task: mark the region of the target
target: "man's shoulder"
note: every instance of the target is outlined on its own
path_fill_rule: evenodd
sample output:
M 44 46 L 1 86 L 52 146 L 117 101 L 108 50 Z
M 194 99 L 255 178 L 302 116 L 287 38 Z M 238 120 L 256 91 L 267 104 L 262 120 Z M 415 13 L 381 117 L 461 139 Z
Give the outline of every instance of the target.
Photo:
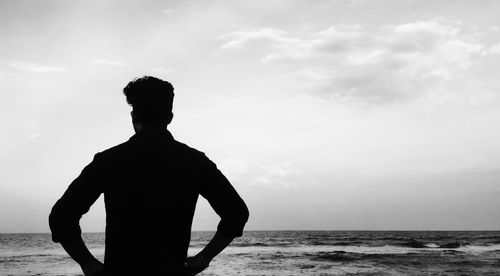
M 175 140 L 174 141 L 174 148 L 180 153 L 182 153 L 190 157 L 195 158 L 206 158 L 205 153 L 190 146 L 182 142 Z
M 111 147 L 100 152 L 95 155 L 98 155 L 103 157 L 105 156 L 109 156 L 118 155 L 126 151 L 127 150 L 127 146 L 129 143 L 129 141 L 125 141 L 125 142 L 119 144 Z
M 186 144 L 177 140 L 173 139 L 172 142 L 172 149 L 177 153 L 183 155 L 187 157 L 201 159 L 206 157 L 205 153 Z M 129 140 L 122 143 L 109 148 L 102 151 L 96 154 L 100 157 L 117 157 L 126 154 L 130 153 L 131 150 L 135 147 L 132 145 L 130 140 Z

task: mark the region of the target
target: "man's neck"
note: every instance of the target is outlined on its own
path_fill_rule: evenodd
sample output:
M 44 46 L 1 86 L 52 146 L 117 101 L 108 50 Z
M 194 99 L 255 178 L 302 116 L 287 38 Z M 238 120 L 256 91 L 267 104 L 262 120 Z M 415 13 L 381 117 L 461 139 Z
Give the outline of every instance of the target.
M 149 132 L 159 132 L 167 130 L 167 127 L 161 126 L 147 126 L 140 124 L 134 124 L 134 129 L 136 133 Z

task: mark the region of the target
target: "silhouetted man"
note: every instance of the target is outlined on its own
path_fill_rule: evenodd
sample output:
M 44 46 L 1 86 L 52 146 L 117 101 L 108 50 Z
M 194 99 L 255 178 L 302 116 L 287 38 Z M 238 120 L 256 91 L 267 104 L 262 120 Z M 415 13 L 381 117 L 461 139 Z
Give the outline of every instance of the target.
M 135 134 L 126 142 L 96 154 L 93 160 L 70 185 L 61 198 L 56 203 L 49 217 L 49 221 L 53 242 L 60 242 L 69 255 L 80 265 L 85 275 L 182 275 L 194 275 L 208 267 L 211 260 L 227 246 L 234 238 L 242 235 L 243 228 L 248 218 L 248 209 L 243 201 L 225 177 L 204 154 L 175 140 L 166 128 L 173 118 L 172 107 L 174 94 L 172 85 L 168 82 L 152 77 L 145 76 L 129 83 L 123 91 L 129 104 L 134 108 L 131 114 Z M 86 213 L 102 192 L 104 195 L 106 214 L 106 232 L 104 265 L 89 252 L 82 239 L 79 221 L 82 215 Z M 221 218 L 216 234 L 203 250 L 195 256 L 187 258 L 192 222 L 198 195 L 203 195 Z

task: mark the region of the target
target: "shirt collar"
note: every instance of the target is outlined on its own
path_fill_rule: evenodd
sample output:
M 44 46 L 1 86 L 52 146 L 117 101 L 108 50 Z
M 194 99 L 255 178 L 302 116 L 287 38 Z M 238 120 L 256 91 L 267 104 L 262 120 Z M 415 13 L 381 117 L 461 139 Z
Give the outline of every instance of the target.
M 172 135 L 166 128 L 147 128 L 143 129 L 139 132 L 134 134 L 129 140 L 136 140 L 141 139 L 139 140 L 145 139 L 150 140 L 148 139 L 162 138 L 166 138 L 169 140 L 174 140 L 174 139 Z

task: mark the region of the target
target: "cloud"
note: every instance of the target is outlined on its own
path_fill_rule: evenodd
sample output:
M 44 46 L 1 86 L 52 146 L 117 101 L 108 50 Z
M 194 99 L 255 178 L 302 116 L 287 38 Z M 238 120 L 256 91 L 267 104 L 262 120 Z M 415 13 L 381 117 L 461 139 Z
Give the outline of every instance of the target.
M 365 0 L 353 0 L 349 1 L 349 5 L 352 9 L 353 8 L 357 6 L 360 6 L 366 4 L 367 1 Z
M 221 36 L 221 39 L 228 41 L 221 46 L 222 49 L 226 49 L 243 48 L 245 44 L 249 43 L 253 41 L 261 41 L 273 43 L 285 43 L 289 42 L 290 38 L 287 38 L 287 33 L 283 31 L 270 28 L 263 28 L 256 30 L 245 30 L 232 32 L 228 34 Z
M 281 165 L 273 167 L 268 173 L 270 175 L 280 177 L 287 177 L 293 175 L 297 175 L 301 173 L 303 171 L 296 169 L 292 169 L 290 166 L 290 164 L 281 164 Z
M 220 166 L 223 171 L 230 174 L 235 177 L 238 177 L 238 175 L 244 174 L 248 173 L 251 169 L 252 165 L 247 162 L 242 160 L 238 160 L 233 158 L 230 158 L 223 161 Z
M 152 73 L 164 76 L 165 75 L 171 74 L 174 70 L 170 68 L 158 67 L 153 69 L 152 68 Z
M 167 9 L 162 10 L 161 12 L 164 14 L 169 15 L 173 13 L 175 11 L 172 9 L 167 8 Z
M 493 45 L 489 47 L 487 51 L 485 51 L 485 55 L 500 55 L 500 43 Z
M 485 46 L 478 42 L 474 35 L 463 32 L 458 24 L 452 24 L 437 20 L 411 22 L 398 25 L 387 25 L 377 29 L 369 29 L 359 25 L 340 24 L 311 32 L 298 31 L 292 32 L 269 28 L 236 31 L 223 35 L 221 49 L 225 51 L 235 51 L 255 47 L 265 47 L 266 50 L 260 61 L 266 64 L 275 64 L 283 66 L 296 78 L 304 83 L 303 89 L 321 95 L 335 98 L 342 101 L 351 101 L 369 103 L 388 103 L 406 101 L 440 90 L 441 86 L 452 82 L 452 78 L 471 67 L 485 51 Z
M 126 64 L 122 62 L 109 60 L 103 59 L 96 59 L 89 61 L 93 64 L 105 65 L 109 66 L 120 67 L 126 66 Z
M 257 185 L 269 186 L 273 184 L 273 181 L 266 177 L 262 176 L 260 176 L 250 181 L 250 184 L 259 186 Z
M 266 165 L 258 163 L 251 163 L 243 160 L 239 160 L 232 158 L 222 161 L 219 167 L 227 175 L 230 180 L 250 185 L 262 185 L 271 188 L 285 188 L 298 183 L 297 180 L 301 175 L 303 171 L 295 168 L 293 162 L 288 162 L 271 165 Z
M 390 26 L 390 28 L 394 30 L 394 32 L 401 34 L 411 34 L 409 35 L 421 34 L 425 37 L 429 35 L 442 36 L 450 35 L 455 35 L 460 31 L 456 27 L 449 25 L 443 24 L 437 21 L 419 21 L 401 24 L 400 25 Z
M 60 72 L 67 71 L 67 69 L 62 67 L 49 66 L 41 65 L 33 63 L 19 62 L 15 62 L 10 64 L 10 66 L 18 70 L 29 72 L 38 72 L 43 73 Z

